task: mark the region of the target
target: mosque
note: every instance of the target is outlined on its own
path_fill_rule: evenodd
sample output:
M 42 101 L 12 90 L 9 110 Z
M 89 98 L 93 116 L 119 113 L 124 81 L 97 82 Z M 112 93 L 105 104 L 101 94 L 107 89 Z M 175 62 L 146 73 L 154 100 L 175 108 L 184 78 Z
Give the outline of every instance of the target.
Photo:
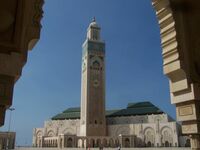
M 45 121 L 43 128 L 33 128 L 33 147 L 56 147 L 60 148 L 69 147 L 97 147 L 101 146 L 106 147 L 115 147 L 119 146 L 124 147 L 167 147 L 190 146 L 190 140 L 186 137 L 180 135 L 180 125 L 167 114 L 158 107 L 147 101 L 145 102 L 129 103 L 126 108 L 115 110 L 105 110 L 105 42 L 101 40 L 100 33 L 101 28 L 100 28 L 95 19 L 90 24 L 87 30 L 87 37 L 82 46 L 82 63 L 81 98 L 81 108 L 69 108 L 62 112 L 52 117 L 51 120 Z

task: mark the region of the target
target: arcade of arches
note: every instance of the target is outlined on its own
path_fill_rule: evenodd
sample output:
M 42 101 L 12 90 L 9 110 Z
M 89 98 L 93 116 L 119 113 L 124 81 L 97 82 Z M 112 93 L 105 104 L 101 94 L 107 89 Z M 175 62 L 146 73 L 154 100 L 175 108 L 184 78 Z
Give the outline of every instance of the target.
M 176 105 L 177 115 L 178 121 L 182 121 L 182 131 L 183 133 L 191 136 L 191 147 L 194 149 L 200 149 L 200 122 L 199 124 L 200 116 L 199 112 L 200 102 L 200 49 L 200 15 L 200 0 L 153 0 L 152 4 L 156 12 L 161 33 L 161 39 L 163 51 L 163 66 L 164 74 L 168 76 L 169 80 L 171 97 L 171 102 Z M 42 16 L 42 10 L 43 0 L 34 0 L 30 1 L 24 0 L 8 0 L 6 1 L 1 1 L 0 8 L 0 52 L 0 120 L 0 124 L 4 125 L 5 110 L 12 105 L 13 88 L 15 83 L 21 75 L 21 71 L 27 60 L 27 56 L 28 50 L 32 49 L 39 39 L 41 26 L 40 24 L 40 20 Z
M 106 147 L 115 147 L 119 146 L 119 142 L 120 144 L 118 137 L 117 139 L 104 137 L 101 138 L 97 137 L 87 137 L 89 138 L 83 137 L 78 137 L 78 138 L 74 136 L 68 136 L 62 135 L 57 138 L 51 137 L 44 139 L 43 140 L 43 146 L 41 145 L 42 141 L 42 139 L 38 139 L 37 145 L 34 146 L 39 147 L 57 147 L 62 148 L 77 147 L 81 148 L 88 147 L 97 147 L 101 146 Z M 130 140 L 129 138 L 125 138 L 125 143 L 122 143 L 126 146 L 124 147 L 130 147 Z

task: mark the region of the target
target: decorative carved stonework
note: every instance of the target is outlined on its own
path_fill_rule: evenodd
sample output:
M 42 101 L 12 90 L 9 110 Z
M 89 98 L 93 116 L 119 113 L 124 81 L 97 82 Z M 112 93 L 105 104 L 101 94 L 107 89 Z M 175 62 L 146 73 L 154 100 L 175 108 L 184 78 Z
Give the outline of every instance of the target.
M 53 122 L 51 121 L 49 121 L 47 125 L 47 127 L 52 127 L 53 126 Z
M 71 120 L 73 121 L 70 122 L 71 126 L 76 126 L 76 121 Z
M 183 106 L 178 108 L 179 112 L 178 110 L 180 116 L 185 116 L 194 114 L 193 113 L 193 107 L 190 105 L 186 106 Z
M 58 127 L 62 127 L 64 125 L 64 121 L 62 120 L 60 120 L 58 124 Z
M 199 150 L 200 148 L 200 135 L 192 135 L 191 138 L 191 142 L 192 150 Z
M 182 127 L 182 133 L 185 134 L 189 134 L 194 133 L 194 134 L 198 132 L 198 128 L 197 124 L 183 124 Z

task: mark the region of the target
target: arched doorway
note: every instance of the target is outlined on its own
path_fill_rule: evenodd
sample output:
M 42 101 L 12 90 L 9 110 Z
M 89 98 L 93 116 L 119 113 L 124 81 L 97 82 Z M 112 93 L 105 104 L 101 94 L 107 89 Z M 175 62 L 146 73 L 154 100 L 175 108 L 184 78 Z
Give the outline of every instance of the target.
M 152 144 L 149 140 L 146 145 L 146 147 L 152 147 Z
M 101 145 L 101 140 L 99 139 L 97 139 L 95 147 L 100 147 Z
M 170 147 L 170 143 L 167 141 L 165 141 L 165 147 Z
M 95 145 L 95 140 L 94 139 L 90 139 L 89 145 L 90 147 L 94 147 Z
M 115 147 L 121 146 L 120 145 L 119 140 L 117 139 L 115 139 Z
M 72 138 L 68 138 L 67 141 L 67 147 L 73 147 L 73 139 Z
M 123 145 L 127 148 L 130 147 L 130 140 L 131 139 L 127 138 L 125 140 L 125 145 Z
M 114 147 L 114 143 L 112 138 L 110 139 L 109 140 L 109 147 Z
M 173 132 L 171 128 L 167 127 L 163 127 L 161 130 L 162 138 L 162 143 L 163 143 L 165 147 L 171 147 L 173 142 Z
M 144 143 L 146 147 L 150 147 L 154 146 L 155 140 L 155 132 L 153 128 L 147 127 L 149 128 L 146 128 L 144 132 L 145 133 L 144 137 L 145 135 L 145 139 Z
M 103 139 L 103 144 L 102 142 L 103 146 L 103 147 L 107 147 L 107 139 Z

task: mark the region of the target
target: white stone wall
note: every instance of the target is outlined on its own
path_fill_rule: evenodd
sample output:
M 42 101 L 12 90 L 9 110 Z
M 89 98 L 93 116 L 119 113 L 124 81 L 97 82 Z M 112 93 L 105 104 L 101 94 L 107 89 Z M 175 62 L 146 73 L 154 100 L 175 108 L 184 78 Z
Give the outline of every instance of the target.
M 160 123 L 170 122 L 168 121 L 172 119 L 168 119 L 171 118 L 166 114 L 161 114 L 153 115 L 154 114 L 150 115 L 136 116 L 131 116 L 113 117 L 107 118 L 107 124 L 111 125 L 114 124 L 130 124 L 145 123 L 155 123 L 159 120 Z
M 41 137 L 54 137 L 59 135 L 60 134 L 77 135 L 79 135 L 80 131 L 80 120 L 78 119 L 76 120 L 51 120 L 45 121 L 44 126 L 44 128 L 37 128 L 33 129 L 33 146 L 37 145 L 42 142 L 40 141 L 42 140 Z
M 170 122 L 162 123 L 155 122 L 157 123 L 151 123 L 133 124 L 108 125 L 107 127 L 108 129 L 108 136 L 130 135 L 134 135 L 136 136 L 138 140 L 135 142 L 139 143 L 138 141 L 142 140 L 141 141 L 141 145 L 148 145 L 149 141 L 151 144 L 151 146 L 162 146 L 166 144 L 169 144 L 169 146 L 175 146 L 177 147 L 179 143 L 178 139 L 177 124 L 176 122 Z
M 151 143 L 153 147 L 154 146 L 162 146 L 166 144 L 169 144 L 169 146 L 178 146 L 179 144 L 179 136 L 178 138 L 179 130 L 179 125 L 175 122 L 168 122 L 169 118 L 167 114 L 160 114 L 158 115 L 153 115 L 137 116 L 121 117 L 117 117 L 107 118 L 107 136 L 112 137 L 119 137 L 119 135 L 133 135 L 137 136 L 135 142 L 139 145 L 143 146 Z M 35 128 L 34 130 L 33 139 L 33 143 L 35 143 L 41 138 L 36 138 L 41 136 L 48 137 L 52 137 L 57 136 L 61 134 L 75 135 L 80 136 L 80 121 L 81 120 L 78 119 L 74 120 L 53 120 L 45 121 L 44 128 Z M 165 142 L 167 141 L 168 143 Z
M 74 120 L 53 120 L 45 121 L 45 123 L 44 128 L 46 129 L 46 133 L 45 136 L 51 136 L 51 134 L 52 132 L 54 136 L 56 136 L 60 134 L 77 135 L 79 135 L 80 125 L 80 120 L 78 119 Z
M 131 131 L 133 131 L 131 127 L 134 125 L 126 124 L 127 125 L 123 124 L 122 124 L 120 125 L 109 125 L 107 126 L 108 136 L 114 137 L 118 137 L 120 135 L 130 135 L 132 133 L 133 136 L 133 132 Z

